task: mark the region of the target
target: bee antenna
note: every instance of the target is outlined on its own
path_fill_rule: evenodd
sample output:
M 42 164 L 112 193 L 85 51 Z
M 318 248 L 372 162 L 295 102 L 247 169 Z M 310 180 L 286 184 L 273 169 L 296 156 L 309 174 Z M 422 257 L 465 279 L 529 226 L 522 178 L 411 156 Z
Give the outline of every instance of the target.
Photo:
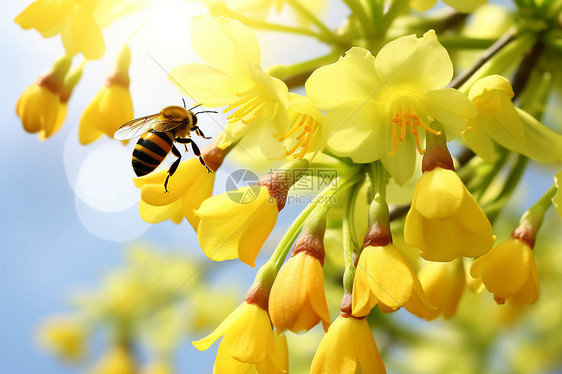
M 187 108 L 186 105 L 185 100 L 186 99 L 182 98 L 184 108 L 188 109 Z
M 215 114 L 219 112 L 216 111 L 200 111 L 202 112 L 198 112 L 194 114 L 197 115 L 203 113 L 215 113 Z
M 204 104 L 201 103 L 199 104 L 198 104 L 187 110 L 189 110 L 190 111 Z

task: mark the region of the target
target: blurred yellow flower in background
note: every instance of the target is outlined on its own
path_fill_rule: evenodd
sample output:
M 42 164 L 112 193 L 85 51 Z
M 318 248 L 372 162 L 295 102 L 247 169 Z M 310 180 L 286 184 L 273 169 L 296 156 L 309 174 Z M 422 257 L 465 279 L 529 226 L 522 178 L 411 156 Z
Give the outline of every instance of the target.
M 41 323 L 38 333 L 39 337 L 39 342 L 46 350 L 51 351 L 58 356 L 65 360 L 74 361 L 84 358 L 86 351 L 86 343 L 87 331 L 84 325 L 84 322 L 71 316 L 60 315 L 50 317 Z
M 134 358 L 129 348 L 126 343 L 115 343 L 102 357 L 99 361 L 89 373 L 90 374 L 135 374 L 138 372 Z
M 435 262 L 427 263 L 418 275 L 424 291 L 428 298 L 431 304 L 439 309 L 445 319 L 449 319 L 454 316 L 460 300 L 465 288 L 465 273 L 462 259 L 455 259 L 450 262 Z
M 35 28 L 43 37 L 48 38 L 60 34 L 67 54 L 71 56 L 81 52 L 86 59 L 93 60 L 102 58 L 105 53 L 105 44 L 102 31 L 94 16 L 94 12 L 99 2 L 98 0 L 90 1 L 62 0 L 36 0 L 14 19 L 25 30 Z
M 452 7 L 458 11 L 462 13 L 470 13 L 472 12 L 482 5 L 487 3 L 487 0 L 443 0 L 444 3 Z M 423 12 L 428 10 L 432 8 L 437 2 L 437 0 L 409 0 L 409 5 L 414 9 L 418 11 Z
M 85 145 L 93 142 L 104 134 L 112 138 L 117 129 L 127 122 L 133 119 L 133 105 L 129 89 L 129 85 L 130 81 L 128 72 L 131 58 L 130 47 L 124 46 L 118 56 L 116 68 L 112 75 L 108 77 L 104 87 L 101 88 L 93 99 L 84 110 L 80 119 L 79 126 L 79 139 L 81 144 Z
M 75 84 L 78 82 L 81 74 L 81 69 L 68 73 L 72 61 L 71 57 L 66 56 L 61 58 L 55 63 L 50 71 L 41 77 L 24 91 L 18 100 L 16 106 L 16 113 L 21 120 L 24 128 L 27 132 L 34 133 L 39 133 L 39 138 L 43 140 L 51 136 L 60 129 L 65 120 L 67 111 L 67 103 Z

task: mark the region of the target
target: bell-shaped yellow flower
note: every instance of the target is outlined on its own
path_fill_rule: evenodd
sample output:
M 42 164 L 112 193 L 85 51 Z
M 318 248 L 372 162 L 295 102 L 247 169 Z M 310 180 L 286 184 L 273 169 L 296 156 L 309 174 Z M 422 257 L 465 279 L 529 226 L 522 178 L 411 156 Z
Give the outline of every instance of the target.
M 263 244 L 271 232 L 276 222 L 279 211 L 283 209 L 286 202 L 288 190 L 295 184 L 302 175 L 302 171 L 308 168 L 308 160 L 297 160 L 289 163 L 274 172 L 262 177 L 257 184 L 240 188 L 206 199 L 194 213 L 200 218 L 197 232 L 200 246 L 205 254 L 212 260 L 217 261 L 238 258 L 243 262 L 253 267 L 257 256 Z
M 323 118 L 320 112 L 307 97 L 299 95 L 295 93 L 289 93 L 290 106 L 289 107 L 289 119 L 290 123 L 288 132 L 278 140 L 283 142 L 286 149 L 285 155 L 288 156 L 292 154 L 295 159 L 301 159 L 308 153 L 317 151 L 319 148 L 324 146 Z
M 476 153 L 487 161 L 493 161 L 495 154 L 495 142 L 501 146 L 541 162 L 557 162 L 562 160 L 562 135 L 555 132 L 543 125 L 528 113 L 516 107 L 511 100 L 514 95 L 511 85 L 507 79 L 498 75 L 492 75 L 478 80 L 470 89 L 468 96 L 476 106 L 478 113 L 474 118 L 469 119 L 467 130 L 462 134 L 467 145 Z
M 116 70 L 107 80 L 104 87 L 100 89 L 94 98 L 85 109 L 80 119 L 79 126 L 79 139 L 81 144 L 88 144 L 95 141 L 104 134 L 112 138 L 116 130 L 125 123 L 133 119 L 133 106 L 131 96 L 129 90 L 129 76 L 128 72 L 131 56 L 129 46 L 124 46 L 119 55 Z
M 116 344 L 107 352 L 95 366 L 91 372 L 91 374 L 135 374 L 138 372 L 135 361 L 128 347 L 124 344 Z
M 277 201 L 271 198 L 268 188 L 264 186 L 249 186 L 211 197 L 203 201 L 199 209 L 195 210 L 195 214 L 200 220 L 197 232 L 201 249 L 211 260 L 218 261 L 239 258 L 243 262 L 253 267 L 257 256 L 263 244 L 271 232 L 276 223 L 279 211 Z M 248 201 L 239 200 L 239 196 L 248 196 Z
M 14 19 L 25 31 L 34 27 L 43 37 L 48 38 L 60 34 L 67 54 L 71 56 L 81 52 L 86 59 L 93 60 L 102 58 L 105 52 L 105 44 L 102 31 L 94 16 L 94 11 L 100 1 L 96 0 L 87 2 L 71 0 L 36 0 Z
M 54 316 L 43 322 L 39 328 L 39 340 L 42 346 L 64 359 L 73 361 L 84 357 L 86 349 L 86 338 L 87 332 L 83 322 L 68 316 Z
M 214 373 L 247 373 L 252 369 L 261 374 L 288 372 L 288 364 L 287 347 L 285 337 L 276 333 L 272 329 L 268 313 L 257 304 L 244 302 L 225 319 L 210 335 L 192 344 L 199 350 L 206 350 L 217 340 L 222 336 L 224 336 L 219 346 L 214 367 Z
M 441 263 L 437 262 L 428 263 L 420 272 L 418 275 L 424 291 L 432 305 L 442 312 L 445 319 L 449 319 L 454 316 L 465 287 L 465 273 L 462 259 L 455 259 L 454 261 Z
M 537 301 L 539 294 L 539 283 L 537 266 L 530 246 L 523 240 L 512 237 L 495 247 L 487 254 L 475 260 L 472 264 L 470 272 L 473 277 L 481 277 L 484 284 L 490 293 L 494 293 L 494 298 L 498 304 L 503 304 L 507 299 L 513 306 L 522 306 L 526 304 L 532 304 Z
M 260 50 L 258 41 L 254 33 L 250 28 L 235 20 L 221 17 L 217 18 L 207 15 L 194 17 L 191 23 L 192 45 L 195 53 L 208 64 L 193 63 L 175 67 L 170 73 L 170 79 L 181 92 L 188 92 L 207 107 L 217 107 L 228 105 L 224 112 L 235 110 L 229 115 L 226 130 L 230 137 L 224 137 L 219 147 L 226 148 L 246 134 L 257 139 L 265 156 L 272 158 L 280 158 L 285 151 L 278 139 L 288 131 L 288 88 L 282 81 L 267 74 L 260 67 Z
M 55 134 L 62 126 L 65 120 L 67 111 L 67 103 L 70 98 L 74 87 L 80 79 L 82 72 L 82 65 L 68 73 L 72 59 L 65 56 L 57 61 L 54 65 L 51 71 L 41 77 L 24 91 L 18 100 L 16 106 L 16 113 L 20 118 L 24 128 L 27 132 L 34 133 L 38 133 L 39 139 L 43 140 Z
M 422 153 L 421 145 L 426 133 L 439 134 L 429 126 L 434 120 L 441 122 L 448 140 L 460 135 L 466 126 L 466 119 L 477 114 L 474 106 L 465 95 L 454 89 L 445 87 L 453 76 L 453 65 L 445 48 L 438 41 L 435 33 L 432 29 L 419 38 L 414 35 L 405 36 L 390 42 L 381 49 L 376 58 L 365 48 L 353 47 L 338 62 L 317 69 L 306 82 L 307 95 L 318 108 L 327 111 L 324 121 L 326 132 L 330 135 L 326 148 L 335 155 L 352 158 L 355 163 L 368 163 L 380 159 L 388 172 L 392 175 L 398 184 L 403 185 L 413 174 L 417 150 Z
M 197 230 L 200 219 L 193 211 L 199 208 L 202 202 L 211 196 L 215 180 L 215 173 L 208 173 L 206 169 L 202 167 L 197 158 L 192 158 L 180 163 L 173 177 L 169 179 L 167 194 L 163 186 L 168 173 L 166 169 L 140 177 L 134 179 L 135 186 L 141 189 L 141 200 L 139 204 L 139 211 L 143 220 L 150 223 L 158 223 L 169 219 L 178 225 L 185 217 L 192 227 Z
M 420 256 L 430 261 L 450 261 L 461 256 L 474 257 L 483 255 L 491 248 L 495 239 L 490 222 L 483 211 L 454 171 L 437 167 L 423 174 L 417 183 L 412 200 L 412 204 L 405 221 L 404 234 L 405 240 L 408 245 L 420 247 Z
M 312 374 L 336 373 L 341 374 L 353 374 L 359 372 L 365 373 L 380 374 L 387 373 L 379 353 L 369 325 L 365 318 L 347 317 L 340 315 L 331 325 L 327 333 L 322 339 L 313 359 L 310 372 Z
M 323 261 L 304 251 L 291 255 L 291 257 L 279 272 L 272 287 L 269 302 L 269 312 L 273 324 L 278 331 L 290 330 L 296 333 L 309 330 L 321 321 L 326 332 L 330 324 L 330 317 L 324 289 Z
M 421 318 L 430 320 L 436 317 L 438 312 L 431 304 L 427 298 L 417 277 L 402 254 L 390 243 L 384 246 L 368 246 L 363 249 L 358 262 L 353 285 L 352 302 L 354 316 L 366 316 L 377 303 L 383 312 L 392 312 L 404 307 L 411 313 Z
M 443 0 L 444 3 L 452 7 L 458 11 L 462 13 L 471 13 L 475 10 L 480 6 L 488 2 L 485 0 Z M 410 7 L 418 11 L 423 12 L 428 10 L 432 8 L 437 2 L 437 0 L 409 0 Z

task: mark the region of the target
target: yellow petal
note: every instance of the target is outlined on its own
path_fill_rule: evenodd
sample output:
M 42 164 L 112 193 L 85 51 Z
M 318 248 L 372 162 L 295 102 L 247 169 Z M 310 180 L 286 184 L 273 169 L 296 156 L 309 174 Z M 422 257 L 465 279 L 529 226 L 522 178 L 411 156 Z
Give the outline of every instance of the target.
M 250 309 L 250 305 L 244 302 L 229 315 L 213 332 L 206 337 L 192 343 L 198 350 L 202 351 L 207 349 L 227 331 L 231 326 L 239 321 L 245 313 L 248 313 Z
M 276 203 L 269 201 L 270 197 L 266 187 L 260 187 L 258 191 L 255 186 L 243 188 L 223 194 L 212 197 L 204 201 L 195 213 L 201 219 L 198 229 L 199 243 L 204 253 L 214 261 L 220 261 L 237 258 L 253 267 L 258 253 L 274 226 L 278 215 L 278 208 Z M 238 198 L 244 199 L 248 198 L 248 204 Z
M 168 77 L 171 82 L 176 85 L 181 93 L 192 95 L 201 103 L 205 106 L 212 107 L 224 106 L 237 100 L 236 91 L 241 88 L 236 86 L 236 82 L 234 78 L 215 68 L 207 65 L 195 63 L 176 66 L 170 72 Z
M 427 219 L 435 219 L 442 220 L 451 217 L 459 208 L 465 196 L 465 189 L 464 185 L 458 176 L 454 171 L 445 169 L 439 167 L 423 174 L 416 187 L 418 193 L 416 197 L 414 209 L 416 210 Z
M 487 0 L 443 0 L 446 4 L 454 8 L 458 11 L 462 13 L 470 13 L 474 11 L 480 6 L 487 3 Z
M 182 204 L 181 200 L 176 201 L 168 205 L 162 206 L 154 206 L 147 203 L 141 200 L 139 203 L 139 212 L 142 219 L 146 222 L 155 224 L 162 222 L 168 219 L 177 224 L 181 223 L 184 217 L 183 213 Z
M 385 45 L 377 54 L 375 65 L 379 78 L 391 87 L 416 87 L 417 92 L 422 92 L 445 87 L 453 77 L 453 66 L 447 51 L 438 41 L 434 30 L 429 30 L 420 39 L 413 35 L 401 37 Z
M 357 356 L 352 328 L 351 326 L 353 318 L 344 318 L 338 315 L 338 318 L 333 322 L 328 331 L 321 341 L 314 356 L 310 371 L 311 374 L 337 373 L 348 374 L 354 374 L 357 366 Z
M 193 49 L 202 60 L 233 77 L 248 77 L 251 70 L 260 66 L 260 50 L 258 41 L 254 33 L 250 28 L 231 18 L 221 17 L 216 18 L 209 15 L 202 15 L 192 19 L 191 24 L 191 36 Z
M 355 348 L 359 365 L 364 373 L 369 373 L 382 374 L 386 373 L 383 361 L 379 353 L 369 325 L 366 319 L 359 319 L 351 318 L 351 327 L 353 332 Z
M 352 101 L 365 102 L 377 89 L 381 85 L 375 70 L 375 59 L 368 50 L 360 47 L 353 47 L 336 63 L 324 66 L 314 71 L 305 84 L 307 96 L 311 101 L 321 109 L 330 109 L 341 104 L 343 98 L 347 101 Z
M 70 17 L 68 22 L 62 31 L 61 36 L 65 49 L 70 56 L 80 52 L 89 60 L 94 60 L 102 58 L 105 53 L 105 43 L 101 29 L 94 18 L 92 13 L 85 10 L 80 6 L 76 6 Z
M 383 247 L 368 247 L 363 250 L 370 250 L 367 259 L 366 268 L 369 278 L 369 283 L 371 290 L 380 302 L 393 309 L 397 309 L 403 306 L 410 297 L 413 291 L 413 285 L 415 276 L 404 258 L 401 254 L 391 243 Z
M 32 3 L 21 13 L 15 18 L 15 22 L 19 24 L 24 29 L 28 29 L 35 28 L 46 38 L 54 36 L 61 31 L 65 22 L 74 8 L 74 0 L 39 0 Z
M 226 332 L 221 344 L 233 358 L 241 362 L 257 364 L 266 359 L 269 345 L 273 339 L 273 333 L 271 327 L 270 320 L 267 312 L 255 304 L 249 304 L 247 308 L 235 323 L 231 324 Z

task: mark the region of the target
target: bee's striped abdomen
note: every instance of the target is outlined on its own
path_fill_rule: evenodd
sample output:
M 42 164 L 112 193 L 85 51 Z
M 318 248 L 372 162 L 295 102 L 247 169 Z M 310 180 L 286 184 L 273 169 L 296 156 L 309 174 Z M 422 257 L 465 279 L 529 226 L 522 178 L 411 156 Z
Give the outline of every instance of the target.
M 153 130 L 150 130 L 141 136 L 134 148 L 132 160 L 132 166 L 137 176 L 143 176 L 153 171 L 159 165 L 170 151 L 174 141 L 173 135 L 168 132 L 157 132 Z

